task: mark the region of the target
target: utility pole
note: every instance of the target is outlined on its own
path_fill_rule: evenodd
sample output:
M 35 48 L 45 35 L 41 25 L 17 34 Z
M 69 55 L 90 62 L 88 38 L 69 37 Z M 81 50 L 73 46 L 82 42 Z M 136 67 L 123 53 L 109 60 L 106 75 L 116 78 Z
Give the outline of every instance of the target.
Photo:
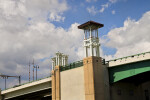
M 5 81 L 5 90 L 6 88 L 6 77 L 4 77 Z M 8 77 L 7 76 L 7 78 L 8 78 Z
M 21 76 L 18 76 L 19 81 L 19 85 L 21 85 Z
M 29 83 L 30 81 L 30 60 L 29 62 Z
M 36 81 L 37 79 L 37 69 L 39 69 L 39 66 L 38 65 L 34 65 L 34 58 L 32 63 L 33 65 L 33 82 L 34 80 L 34 68 L 36 68 Z M 29 65 L 30 67 L 30 64 Z
M 39 69 L 39 66 L 37 65 L 33 67 L 36 68 L 36 81 L 37 79 L 37 69 Z
M 33 82 L 34 80 L 34 58 L 33 61 L 32 65 L 33 63 Z

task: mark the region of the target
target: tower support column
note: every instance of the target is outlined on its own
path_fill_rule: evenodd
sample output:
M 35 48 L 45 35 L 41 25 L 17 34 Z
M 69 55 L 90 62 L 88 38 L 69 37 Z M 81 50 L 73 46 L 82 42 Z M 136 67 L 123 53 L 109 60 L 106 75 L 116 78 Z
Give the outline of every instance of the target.
M 55 70 L 52 70 L 51 74 L 52 72 L 52 100 L 56 100 L 56 79 Z
M 61 96 L 60 91 L 60 66 L 55 66 L 55 70 L 52 70 L 52 100 L 61 100 L 60 94 Z
M 84 69 L 84 77 L 85 93 L 85 100 L 105 100 L 105 93 L 104 78 L 103 65 L 102 67 L 101 57 L 97 57 L 91 56 L 92 57 L 87 57 L 83 59 Z

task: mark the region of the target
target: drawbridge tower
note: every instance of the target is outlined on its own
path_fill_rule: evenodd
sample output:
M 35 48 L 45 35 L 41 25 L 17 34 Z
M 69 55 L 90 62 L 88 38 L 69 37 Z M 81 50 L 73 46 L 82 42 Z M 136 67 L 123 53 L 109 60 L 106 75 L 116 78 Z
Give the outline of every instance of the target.
M 93 21 L 89 21 L 85 23 L 78 26 L 78 28 L 84 30 L 84 50 L 85 56 L 81 62 L 75 62 L 64 67 L 62 66 L 66 64 L 67 59 L 65 60 L 62 61 L 62 54 L 58 52 L 57 54 L 56 52 L 56 57 L 52 58 L 53 63 L 52 78 L 52 100 L 109 100 L 109 93 L 108 95 L 109 90 L 107 76 L 106 72 L 107 70 L 106 66 L 103 64 L 102 59 L 104 59 L 100 57 L 100 53 L 99 50 L 100 46 L 98 29 L 104 26 L 104 25 Z M 67 58 L 67 56 L 64 56 L 65 59 L 65 57 Z
M 85 57 L 92 56 L 100 57 L 100 50 L 99 52 L 100 45 L 98 36 L 99 34 L 98 33 L 98 29 L 104 26 L 104 25 L 93 21 L 89 21 L 77 27 L 80 29 L 83 29 L 84 31 L 84 49 Z
M 59 65 L 60 66 L 64 66 L 68 64 L 68 55 L 62 54 L 64 53 L 57 52 L 56 55 L 56 57 L 53 57 L 52 60 L 52 70 L 56 69 L 55 68 L 55 66 Z

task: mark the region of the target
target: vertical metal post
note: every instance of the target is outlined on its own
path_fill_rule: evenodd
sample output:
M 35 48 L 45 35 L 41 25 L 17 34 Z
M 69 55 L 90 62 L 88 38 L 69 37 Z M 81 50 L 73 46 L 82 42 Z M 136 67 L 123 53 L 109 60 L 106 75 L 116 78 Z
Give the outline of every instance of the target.
M 98 28 L 97 30 L 97 39 L 98 37 Z
M 56 65 L 54 66 L 58 65 L 58 56 L 56 54 Z
M 30 81 L 30 61 L 29 63 L 29 83 Z
M 60 65 L 60 55 L 58 55 L 58 65 Z
M 17 77 L 19 78 L 19 85 L 21 85 L 21 76 Z
M 4 77 L 5 79 L 5 90 L 6 88 L 6 76 Z
M 37 65 L 33 68 L 36 68 L 36 81 L 37 79 L 37 69 L 40 67 Z
M 34 80 L 34 58 L 33 60 L 33 82 Z
M 34 65 L 33 67 L 33 82 L 34 80 Z
M 86 31 L 84 29 L 84 41 L 85 39 L 85 33 Z
M 52 61 L 52 70 L 54 70 L 54 61 Z
M 36 81 L 37 79 L 37 65 L 36 67 Z

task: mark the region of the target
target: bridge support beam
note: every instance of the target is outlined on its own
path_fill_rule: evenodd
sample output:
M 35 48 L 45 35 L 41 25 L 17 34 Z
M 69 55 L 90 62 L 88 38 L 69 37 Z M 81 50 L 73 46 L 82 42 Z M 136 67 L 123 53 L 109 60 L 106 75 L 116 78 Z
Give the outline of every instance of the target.
M 103 68 L 102 61 L 101 57 L 96 57 L 90 56 L 92 57 L 87 57 L 83 59 L 84 69 L 84 77 L 85 93 L 85 100 L 106 100 L 105 93 L 104 76 L 104 72 Z
M 52 100 L 61 100 L 60 93 L 60 66 L 55 66 L 55 70 L 52 71 Z

